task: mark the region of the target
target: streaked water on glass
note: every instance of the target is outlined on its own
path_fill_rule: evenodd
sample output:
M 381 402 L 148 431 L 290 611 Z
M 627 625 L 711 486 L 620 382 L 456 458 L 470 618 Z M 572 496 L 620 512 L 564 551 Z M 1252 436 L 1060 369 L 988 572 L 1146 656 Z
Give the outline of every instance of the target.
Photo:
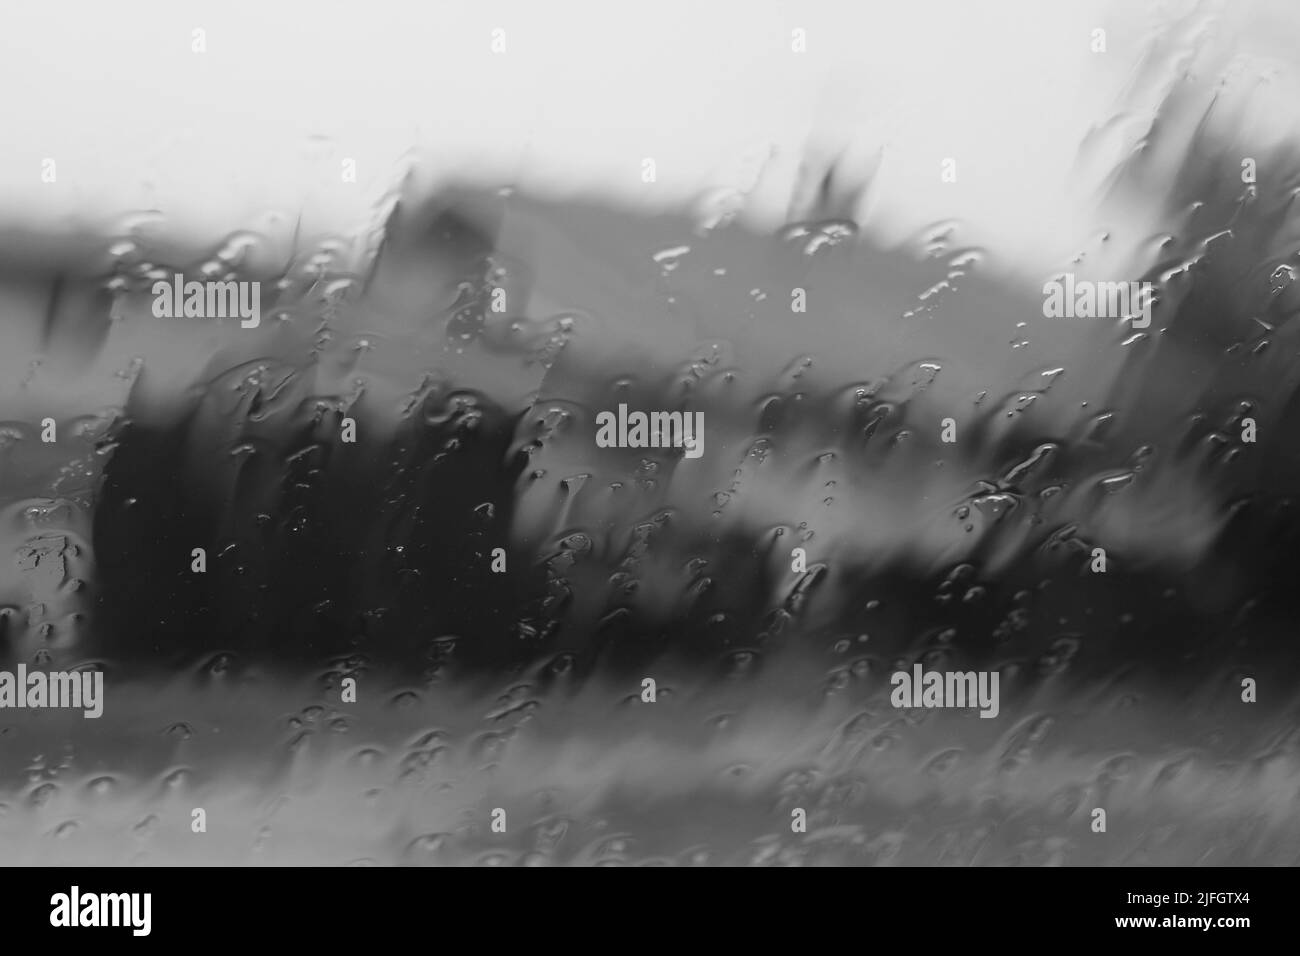
M 1300 144 L 1246 144 L 1220 112 L 1241 90 L 1190 82 L 1165 91 L 1142 149 L 1114 159 L 1100 133 L 1080 146 L 1080 166 L 1104 166 L 1095 219 L 1051 271 L 1145 279 L 1157 287 L 1153 325 L 1043 316 L 1043 274 L 978 243 L 960 219 L 939 220 L 900 243 L 871 227 L 869 170 L 814 166 L 782 229 L 753 229 L 730 193 L 660 215 L 593 200 L 545 198 L 520 189 L 402 184 L 355 234 L 312 235 L 287 211 L 218 237 L 173 226 L 161 211 L 139 210 L 106 225 L 7 228 L 0 244 L 0 620 L 6 665 L 105 669 L 105 716 L 9 709 L 0 716 L 0 843 L 6 863 L 525 864 L 1294 864 L 1300 851 L 1295 632 L 1298 518 L 1296 210 Z M 891 707 L 889 675 L 919 662 L 930 669 L 999 671 L 1000 715 Z M 154 318 L 150 288 L 174 275 L 261 282 L 262 321 Z M 596 413 L 619 406 L 703 411 L 706 450 L 596 448 Z M 1247 186 L 1238 175 L 1243 154 L 1270 174 Z M 1258 703 L 1242 704 L 1242 678 L 1258 681 Z M 190 572 L 195 547 L 207 550 L 207 573 Z M 45 417 L 57 420 L 58 442 L 40 441 Z M 1089 827 L 1095 807 L 1108 810 L 1107 833 Z M 191 833 L 191 810 L 202 807 L 208 833 Z M 357 442 L 340 441 L 342 419 L 356 420 Z M 945 417 L 958 423 L 955 444 L 939 440 Z M 1096 547 L 1108 554 L 1106 574 L 1089 571 Z M 791 312 L 792 289 L 806 291 L 807 312 Z M 794 809 L 807 811 L 807 833 L 791 832 Z M 340 700 L 344 679 L 357 680 L 357 702 Z

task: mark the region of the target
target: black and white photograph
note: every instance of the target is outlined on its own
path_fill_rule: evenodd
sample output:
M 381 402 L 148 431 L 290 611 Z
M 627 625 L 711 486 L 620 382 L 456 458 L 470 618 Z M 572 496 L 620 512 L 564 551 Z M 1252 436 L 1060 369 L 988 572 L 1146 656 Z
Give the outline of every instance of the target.
M 867 869 L 851 890 L 866 906 L 949 931 L 935 897 L 993 914 L 1034 898 L 1046 935 L 1243 945 L 1287 903 L 1277 873 L 1300 864 L 1300 11 L 1295 0 L 389 0 L 0 1 L 0 864 L 26 895 L 7 914 L 20 930 L 123 943 L 227 932 L 194 898 L 243 914 L 239 939 L 270 941 L 290 896 L 316 913 L 284 938 L 331 943 L 334 914 L 384 904 L 440 919 L 471 912 L 443 893 L 592 896 L 579 884 L 417 875 L 416 868 Z M 683 876 L 637 885 L 602 879 L 634 932 L 660 932 L 646 895 L 722 893 Z M 769 887 L 774 912 L 846 891 L 793 876 Z

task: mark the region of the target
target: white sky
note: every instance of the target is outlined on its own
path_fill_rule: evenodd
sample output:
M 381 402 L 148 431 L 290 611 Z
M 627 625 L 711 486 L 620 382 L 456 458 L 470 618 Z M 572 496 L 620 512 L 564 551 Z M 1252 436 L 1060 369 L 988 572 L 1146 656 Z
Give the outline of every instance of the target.
M 900 237 L 938 219 L 962 218 L 976 238 L 1010 256 L 1060 255 L 1050 244 L 1091 208 L 1089 186 L 1069 179 L 1083 134 L 1113 115 L 1156 26 L 1194 8 L 1193 3 L 1048 3 L 1041 0 L 837 0 L 661 0 L 652 4 L 523 0 L 312 2 L 138 0 L 122 4 L 79 0 L 5 6 L 0 20 L 0 217 L 70 224 L 154 206 L 175 225 L 225 233 L 276 209 L 316 227 L 348 230 L 372 218 L 378 200 L 411 162 L 432 175 L 479 176 L 546 191 L 576 190 L 650 205 L 682 202 L 711 187 L 745 185 L 764 156 L 774 152 L 769 178 L 751 213 L 767 223 L 783 221 L 797 164 L 808 148 L 849 152 L 862 165 L 884 150 L 870 215 L 875 230 Z M 1296 19 L 1281 0 L 1222 7 L 1237 23 L 1232 46 L 1267 57 L 1296 49 Z M 958 183 L 940 183 L 939 164 L 947 156 L 958 160 Z M 1279 115 L 1294 116 L 1294 86 L 1279 88 Z M 341 182 L 341 158 L 357 159 L 359 183 Z M 656 159 L 658 182 L 641 183 L 641 158 Z M 1089 50 L 1094 27 L 1107 29 L 1107 53 Z M 794 28 L 807 30 L 807 54 L 789 50 Z M 493 28 L 506 30 L 506 53 L 490 51 Z M 39 178 L 45 157 L 57 161 L 57 183 Z M 206 30 L 206 53 L 191 52 L 193 29 Z

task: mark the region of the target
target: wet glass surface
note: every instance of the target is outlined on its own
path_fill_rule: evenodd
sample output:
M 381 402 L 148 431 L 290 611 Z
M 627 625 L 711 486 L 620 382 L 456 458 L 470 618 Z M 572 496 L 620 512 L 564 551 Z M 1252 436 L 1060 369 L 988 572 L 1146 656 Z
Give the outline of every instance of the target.
M 668 214 L 492 187 L 399 188 L 360 234 L 305 235 L 284 215 L 213 240 L 141 211 L 102 228 L 10 227 L 0 235 L 0 625 L 5 669 L 104 672 L 103 715 L 33 707 L 0 709 L 0 843 L 7 863 L 548 865 L 1275 864 L 1297 859 L 1297 523 L 1296 146 L 1252 151 L 1266 177 L 1246 183 L 1234 130 L 1208 122 L 1207 96 L 1178 87 L 1162 98 L 1147 147 L 1114 162 L 1073 256 L 1042 272 L 972 241 L 960 219 L 939 220 L 898 242 L 862 216 L 872 177 L 842 164 L 811 170 L 804 201 L 781 229 L 762 231 L 736 219 L 733 195 Z M 1050 316 L 1044 284 L 1063 274 L 1151 283 L 1149 326 L 1127 314 Z M 991 720 L 969 707 L 896 706 L 891 675 L 922 670 L 997 673 L 1001 697 Z M 619 409 L 702 414 L 701 447 L 601 447 L 599 417 Z M 258 283 L 259 316 L 159 315 L 156 283 Z M 1080 147 L 1083 162 L 1106 162 L 1096 140 Z

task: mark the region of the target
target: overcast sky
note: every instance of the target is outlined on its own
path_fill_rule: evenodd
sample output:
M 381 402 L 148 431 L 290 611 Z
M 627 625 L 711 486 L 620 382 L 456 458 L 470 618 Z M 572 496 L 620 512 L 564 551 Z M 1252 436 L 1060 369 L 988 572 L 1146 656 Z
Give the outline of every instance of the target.
M 200 3 L 154 0 L 111 3 L 10 4 L 0 16 L 0 129 L 0 215 L 56 225 L 158 207 L 175 226 L 217 233 L 253 225 L 269 209 L 302 216 L 307 227 L 350 230 L 372 219 L 380 199 L 412 163 L 429 176 L 474 176 L 549 192 L 575 190 L 642 204 L 678 204 L 712 189 L 750 186 L 760 167 L 768 171 L 748 210 L 767 224 L 784 220 L 798 164 L 804 156 L 841 153 L 855 170 L 880 163 L 870 205 L 870 228 L 900 237 L 938 219 L 962 218 L 976 238 L 1010 256 L 1059 255 L 1050 243 L 1092 206 L 1091 184 L 1079 181 L 1078 150 L 1086 131 L 1128 108 L 1102 165 L 1132 148 L 1155 101 L 1125 95 L 1160 29 L 1197 8 L 1193 3 L 1043 3 L 1038 0 L 909 0 L 899 3 L 663 0 L 651 4 L 514 0 L 320 2 L 305 19 L 297 7 L 263 2 Z M 1281 63 L 1297 39 L 1270 18 L 1282 2 L 1201 7 L 1226 11 L 1233 49 Z M 1294 75 L 1275 81 L 1273 122 L 1295 115 Z M 957 159 L 957 183 L 940 182 L 940 162 Z M 342 182 L 343 159 L 357 160 L 357 183 Z M 41 182 L 42 161 L 56 160 L 57 182 Z M 642 183 L 641 162 L 655 159 L 657 182 Z M 795 29 L 806 30 L 807 53 L 791 50 Z M 1096 28 L 1106 29 L 1106 53 L 1091 50 Z M 504 30 L 505 52 L 492 51 L 493 29 Z M 1177 57 L 1157 66 L 1174 77 Z M 207 51 L 192 50 L 200 28 Z

